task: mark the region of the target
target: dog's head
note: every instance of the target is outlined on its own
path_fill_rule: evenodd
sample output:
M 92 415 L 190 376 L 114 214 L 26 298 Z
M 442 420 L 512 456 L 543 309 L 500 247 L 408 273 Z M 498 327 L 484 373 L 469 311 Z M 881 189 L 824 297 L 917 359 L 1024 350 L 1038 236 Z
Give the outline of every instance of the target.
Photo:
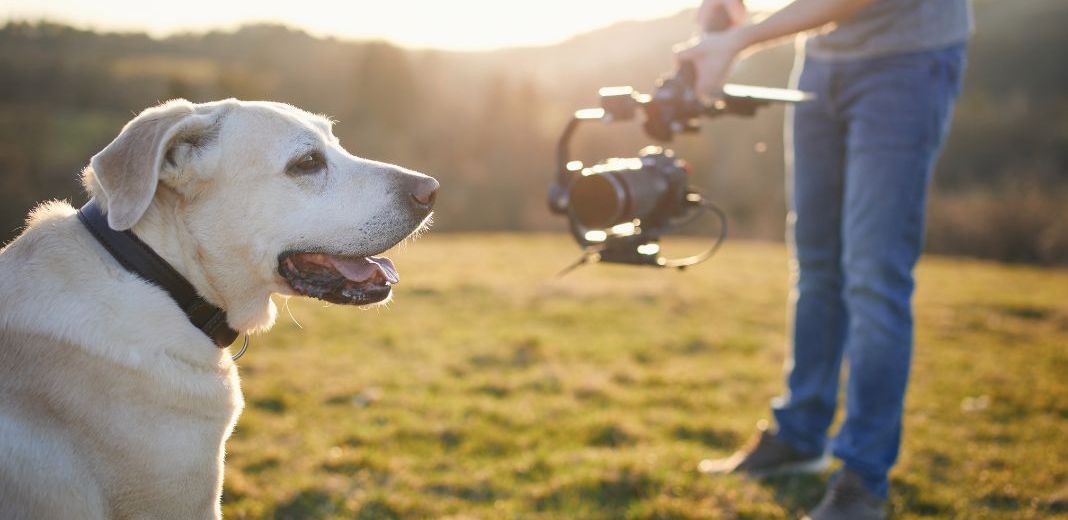
M 336 303 L 369 304 L 385 300 L 398 276 L 391 261 L 376 256 L 427 224 L 438 184 L 433 178 L 399 167 L 356 157 L 340 146 L 329 120 L 281 103 L 228 100 L 200 105 L 177 99 L 146 110 L 128 123 L 114 141 L 92 158 L 83 178 L 88 189 L 106 209 L 109 225 L 116 230 L 132 229 L 140 235 L 149 235 L 165 249 L 177 244 L 180 252 L 171 251 L 190 273 L 195 285 L 233 315 L 249 291 L 307 295 Z M 264 326 L 263 316 L 244 325 Z

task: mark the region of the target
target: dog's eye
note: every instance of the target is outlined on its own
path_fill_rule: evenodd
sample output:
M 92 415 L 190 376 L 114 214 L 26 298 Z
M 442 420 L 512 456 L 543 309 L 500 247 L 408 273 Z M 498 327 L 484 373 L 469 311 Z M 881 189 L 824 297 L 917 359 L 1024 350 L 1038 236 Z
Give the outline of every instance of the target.
M 289 172 L 295 174 L 308 174 L 320 171 L 325 165 L 325 159 L 321 153 L 317 151 L 313 151 L 302 156 L 292 162 L 288 169 Z

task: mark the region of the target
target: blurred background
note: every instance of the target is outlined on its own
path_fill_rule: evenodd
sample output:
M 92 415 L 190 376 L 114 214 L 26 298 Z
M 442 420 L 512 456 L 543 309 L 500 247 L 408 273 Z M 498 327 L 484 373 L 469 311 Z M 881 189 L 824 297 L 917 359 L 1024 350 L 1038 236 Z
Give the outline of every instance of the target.
M 356 155 L 403 164 L 438 177 L 444 183 L 434 231 L 561 230 L 564 224 L 545 210 L 544 191 L 552 175 L 554 141 L 573 109 L 596 104 L 598 87 L 626 83 L 646 92 L 672 65 L 670 46 L 693 33 L 695 1 L 619 2 L 544 2 L 523 6 L 500 2 L 347 2 L 339 8 L 327 2 L 257 3 L 254 7 L 196 1 L 164 13 L 149 3 L 108 0 L 93 3 L 58 1 L 5 3 L 0 10 L 0 241 L 13 239 L 32 205 L 49 198 L 85 199 L 77 180 L 80 169 L 140 110 L 173 97 L 204 101 L 230 97 L 284 101 L 337 119 L 336 135 Z M 1061 53 L 1068 43 L 1068 4 L 1061 0 L 975 1 L 978 31 L 971 45 L 966 84 L 930 199 L 927 247 L 932 252 L 1038 264 L 1068 264 L 1068 91 L 1068 63 Z M 706 125 L 701 136 L 678 139 L 672 147 L 695 165 L 696 180 L 731 215 L 734 236 L 781 241 L 784 231 L 782 109 L 770 109 L 751 120 L 731 119 Z M 634 124 L 585 130 L 578 138 L 579 159 L 634 155 L 647 141 Z M 737 67 L 734 82 L 785 87 L 794 52 L 789 44 L 759 54 Z M 773 8 L 782 1 L 750 2 L 755 8 Z
M 826 476 L 712 480 L 695 472 L 697 460 L 730 454 L 767 415 L 767 400 L 780 391 L 788 290 L 781 108 L 766 109 L 753 119 L 720 119 L 672 144 L 693 166 L 694 180 L 731 218 L 733 238 L 711 263 L 686 272 L 605 266 L 552 276 L 579 253 L 545 205 L 557 136 L 575 109 L 598 104 L 598 87 L 629 84 L 647 93 L 672 66 L 671 46 L 693 33 L 695 0 L 379 1 L 228 2 L 188 0 L 162 10 L 157 3 L 127 0 L 0 0 L 0 242 L 14 238 L 33 204 L 55 197 L 84 202 L 77 174 L 138 111 L 173 97 L 204 101 L 230 97 L 283 101 L 336 119 L 335 133 L 352 153 L 425 171 L 443 182 L 432 234 L 394 252 L 404 278 L 391 308 L 361 312 L 304 298 L 280 299 L 279 321 L 270 333 L 256 336 L 240 367 L 247 405 L 228 444 L 223 503 L 226 519 L 540 518 L 645 519 L 797 518 L 821 497 Z M 1068 270 L 1012 264 L 1068 265 L 1068 30 L 1068 3 L 1063 0 L 974 0 L 977 22 L 963 96 L 929 199 L 928 251 L 960 257 L 928 256 L 917 269 L 916 343 L 902 458 L 892 474 L 891 510 L 896 518 L 1047 518 L 1068 516 L 1068 378 Z M 649 142 L 636 123 L 582 127 L 573 150 L 582 161 L 631 156 Z M 733 82 L 785 87 L 795 52 L 789 45 L 768 50 L 738 65 Z M 701 248 L 707 239 L 682 237 L 666 245 Z M 782 0 L 746 0 L 752 8 L 774 9 Z

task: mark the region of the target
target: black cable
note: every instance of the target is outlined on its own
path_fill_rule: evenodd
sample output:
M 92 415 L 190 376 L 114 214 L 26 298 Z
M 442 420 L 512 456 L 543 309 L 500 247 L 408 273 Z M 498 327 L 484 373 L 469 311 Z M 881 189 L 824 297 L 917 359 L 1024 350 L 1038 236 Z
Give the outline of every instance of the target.
M 664 259 L 664 263 L 659 265 L 659 267 L 673 268 L 681 270 L 693 265 L 706 261 L 716 254 L 726 239 L 728 232 L 728 219 L 726 213 L 719 207 L 705 199 L 701 199 L 699 206 L 703 209 L 716 214 L 720 222 L 720 231 L 715 243 L 702 253 L 677 259 Z M 584 265 L 598 262 L 600 258 L 600 253 L 604 248 L 606 244 L 598 244 L 585 247 L 580 257 L 557 273 L 555 277 L 561 277 Z M 685 218 L 686 223 L 693 221 L 697 216 Z
M 584 265 L 598 261 L 599 261 L 599 253 L 596 247 L 590 246 L 584 250 L 581 256 L 576 260 L 558 272 L 555 276 L 558 278 L 562 277 L 576 269 Z
M 705 261 L 715 255 L 726 239 L 728 230 L 728 221 L 726 213 L 720 208 L 702 197 L 700 205 L 701 207 L 714 213 L 720 218 L 720 233 L 715 243 L 707 250 L 699 254 L 677 259 L 666 259 L 662 267 L 676 268 L 681 270 L 685 268 Z

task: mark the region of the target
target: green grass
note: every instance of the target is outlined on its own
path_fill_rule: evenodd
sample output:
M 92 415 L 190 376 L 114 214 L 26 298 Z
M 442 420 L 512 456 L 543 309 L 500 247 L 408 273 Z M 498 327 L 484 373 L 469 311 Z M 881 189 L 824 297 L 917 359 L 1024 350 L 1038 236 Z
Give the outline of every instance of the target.
M 761 482 L 701 477 L 694 469 L 699 459 L 731 453 L 768 414 L 768 400 L 781 390 L 787 279 L 787 251 L 778 245 L 730 241 L 717 258 L 686 273 L 603 266 L 582 269 L 560 280 L 553 275 L 577 253 L 564 237 L 528 235 L 432 235 L 395 253 L 402 280 L 389 307 L 363 310 L 292 298 L 271 334 L 255 338 L 240 366 L 247 406 L 228 445 L 223 513 L 233 518 L 792 518 L 819 500 L 827 476 L 782 478 Z M 892 474 L 891 508 L 897 518 L 1043 518 L 1068 514 L 1068 273 L 944 258 L 925 258 L 918 271 L 917 342 L 901 460 Z

